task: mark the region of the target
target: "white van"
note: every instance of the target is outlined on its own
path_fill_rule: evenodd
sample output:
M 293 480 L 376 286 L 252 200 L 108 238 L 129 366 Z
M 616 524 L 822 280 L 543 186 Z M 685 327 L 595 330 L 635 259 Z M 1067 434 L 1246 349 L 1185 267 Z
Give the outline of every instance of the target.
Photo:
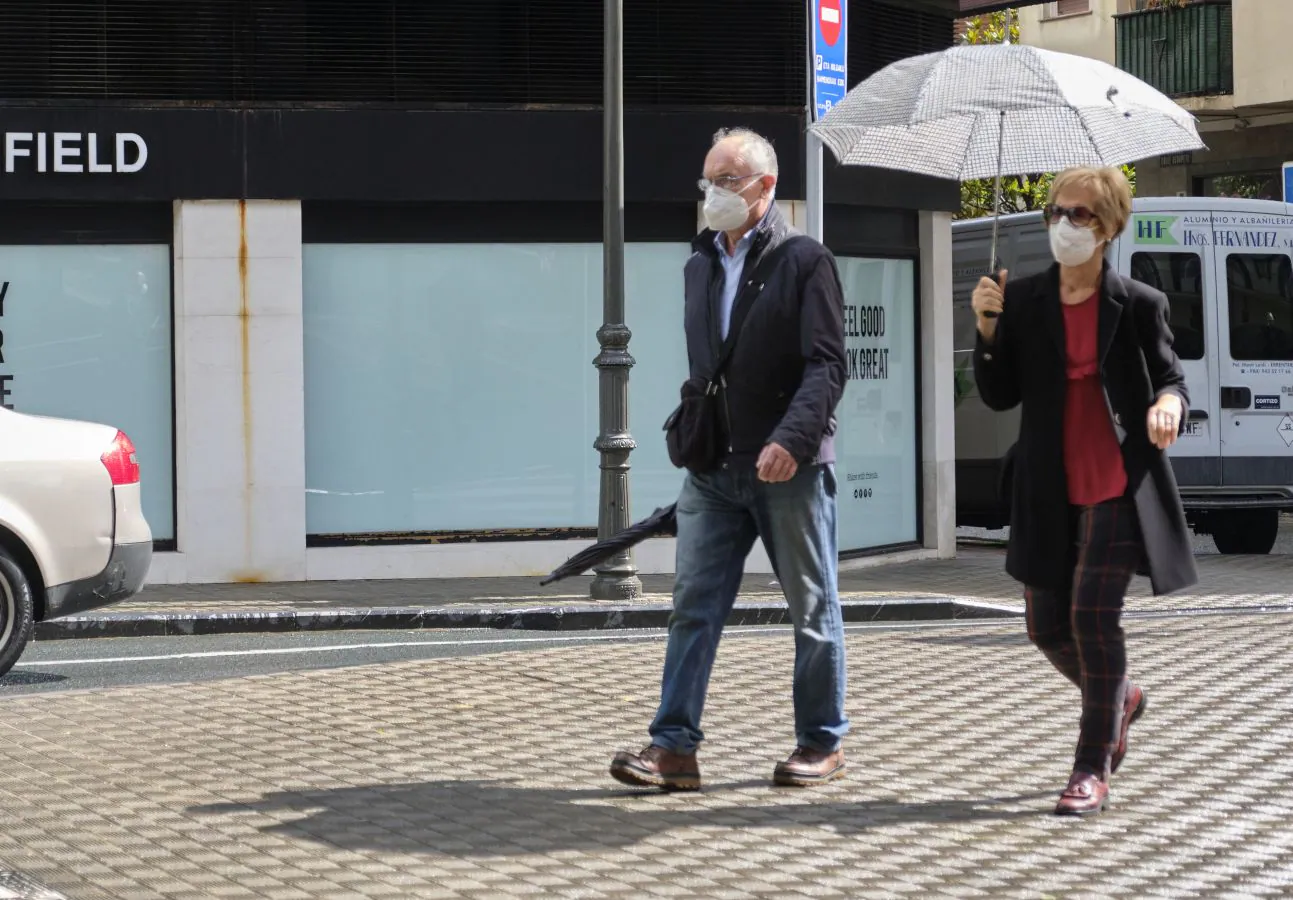
M 1191 526 L 1200 534 L 1212 534 L 1221 553 L 1269 553 L 1277 537 L 1279 511 L 1293 509 L 1293 205 L 1272 201 L 1180 197 L 1136 199 L 1129 228 L 1109 248 L 1108 259 L 1124 277 L 1139 280 L 1163 291 L 1170 301 L 1175 347 L 1185 370 L 1192 408 L 1185 432 L 1169 452 Z M 972 289 L 988 267 L 992 227 L 991 218 L 953 223 L 956 381 L 957 524 L 993 528 L 1007 525 L 1009 512 L 1000 491 L 1001 459 L 1018 435 L 1019 411 L 995 414 L 977 397 L 972 368 L 975 322 L 971 306 Z M 1012 279 L 1033 274 L 1052 262 L 1041 212 L 1002 217 L 998 253 Z

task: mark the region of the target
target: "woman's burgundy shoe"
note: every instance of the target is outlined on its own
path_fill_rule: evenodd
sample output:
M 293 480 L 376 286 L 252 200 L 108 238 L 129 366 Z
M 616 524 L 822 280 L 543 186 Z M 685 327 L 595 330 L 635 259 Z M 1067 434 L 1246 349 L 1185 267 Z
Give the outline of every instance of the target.
M 1103 811 L 1108 799 L 1108 784 L 1095 774 L 1084 770 L 1075 770 L 1055 809 L 1055 815 L 1080 816 L 1096 815 Z
M 1128 687 L 1125 699 L 1119 739 L 1111 760 L 1111 773 L 1116 773 L 1128 750 L 1128 738 L 1130 726 L 1139 719 L 1146 709 L 1148 704 L 1146 691 L 1132 682 Z

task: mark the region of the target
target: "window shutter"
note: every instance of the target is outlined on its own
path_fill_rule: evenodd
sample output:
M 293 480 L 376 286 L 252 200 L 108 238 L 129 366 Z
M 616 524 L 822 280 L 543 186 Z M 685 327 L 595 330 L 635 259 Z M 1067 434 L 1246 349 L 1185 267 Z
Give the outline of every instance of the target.
M 1090 0 L 1058 0 L 1055 4 L 1057 16 L 1064 16 L 1075 15 L 1090 12 Z
M 332 103 L 601 105 L 603 0 L 476 0 L 468 4 L 431 0 L 105 0 L 0 0 L 0 100 L 186 101 L 216 103 Z M 694 0 L 630 0 L 624 7 L 624 91 L 627 104 L 639 106 L 803 109 L 806 90 L 805 4 L 788 0 L 744 0 L 740 3 L 699 3 Z M 850 4 L 849 77 L 853 84 L 895 59 L 952 46 L 953 14 L 909 8 L 906 0 L 853 0 Z
M 887 65 L 906 57 L 939 51 L 953 45 L 956 41 L 955 22 L 950 14 L 910 8 L 905 2 L 884 2 L 852 0 L 849 4 L 848 82 L 851 88 Z

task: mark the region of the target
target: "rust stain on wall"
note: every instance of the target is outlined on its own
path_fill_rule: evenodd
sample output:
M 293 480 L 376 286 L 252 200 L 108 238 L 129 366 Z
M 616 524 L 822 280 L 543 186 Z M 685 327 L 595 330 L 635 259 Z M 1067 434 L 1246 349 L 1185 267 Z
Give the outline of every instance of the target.
M 238 261 L 240 297 L 239 314 L 239 324 L 241 359 L 242 410 L 243 422 L 242 434 L 244 461 L 244 477 L 243 494 L 244 510 L 245 560 L 248 565 L 252 563 L 253 533 L 252 494 L 254 481 L 253 458 L 252 390 L 250 364 L 250 320 L 248 266 L 247 215 L 246 200 L 238 200 L 239 222 L 239 238 Z

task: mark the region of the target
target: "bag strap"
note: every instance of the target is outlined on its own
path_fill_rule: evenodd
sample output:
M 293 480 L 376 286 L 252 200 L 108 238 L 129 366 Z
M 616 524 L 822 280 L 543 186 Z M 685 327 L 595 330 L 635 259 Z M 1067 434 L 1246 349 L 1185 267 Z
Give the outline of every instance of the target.
M 708 380 L 711 388 L 718 381 L 731 358 L 740 332 L 753 302 L 740 303 L 744 291 L 739 291 L 733 307 L 733 318 L 729 326 L 729 333 L 720 350 L 718 360 Z M 784 256 L 793 242 L 808 239 L 805 235 L 793 234 L 788 236 L 779 244 L 760 258 L 751 275 L 750 282 L 756 281 L 772 268 L 773 263 L 780 261 Z

